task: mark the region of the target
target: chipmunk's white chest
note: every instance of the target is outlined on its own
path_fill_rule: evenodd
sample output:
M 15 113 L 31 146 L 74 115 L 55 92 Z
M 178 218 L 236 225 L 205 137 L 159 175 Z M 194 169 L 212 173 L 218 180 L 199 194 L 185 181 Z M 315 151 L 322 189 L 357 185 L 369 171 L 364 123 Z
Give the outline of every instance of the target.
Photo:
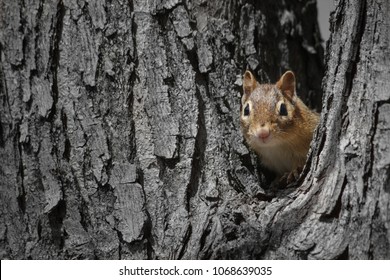
M 295 152 L 295 150 L 286 146 L 275 146 L 271 147 L 259 147 L 255 150 L 260 157 L 262 164 L 266 167 L 280 175 L 291 172 L 299 166 L 304 164 L 305 158 Z

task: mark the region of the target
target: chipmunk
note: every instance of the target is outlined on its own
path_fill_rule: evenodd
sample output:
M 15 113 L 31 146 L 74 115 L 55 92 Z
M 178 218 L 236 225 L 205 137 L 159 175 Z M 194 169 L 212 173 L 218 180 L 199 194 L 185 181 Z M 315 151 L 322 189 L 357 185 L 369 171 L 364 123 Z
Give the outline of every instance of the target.
M 259 84 L 250 71 L 246 71 L 243 77 L 243 94 L 241 102 L 240 119 L 241 127 L 244 137 L 250 148 L 258 154 L 263 165 L 276 173 L 279 178 L 286 178 L 288 184 L 297 178 L 305 163 L 307 155 L 314 132 L 319 120 L 319 115 L 308 108 L 296 94 L 295 76 L 292 71 L 286 71 L 275 85 L 267 84 Z

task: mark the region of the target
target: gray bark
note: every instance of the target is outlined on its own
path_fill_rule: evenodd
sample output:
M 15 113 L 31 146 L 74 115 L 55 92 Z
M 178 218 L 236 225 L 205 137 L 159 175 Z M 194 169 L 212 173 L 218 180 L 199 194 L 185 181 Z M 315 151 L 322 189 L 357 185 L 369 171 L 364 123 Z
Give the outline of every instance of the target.
M 386 16 L 390 11 L 390 3 L 386 1 L 368 1 L 340 1 L 332 18 L 332 33 L 327 52 L 327 72 L 324 82 L 324 93 L 322 118 L 315 141 L 310 170 L 302 185 L 303 193 L 297 194 L 286 217 L 293 214 L 301 217 L 297 222 L 294 230 L 296 238 L 294 242 L 289 241 L 290 251 L 302 251 L 311 258 L 390 259 L 390 200 L 389 192 L 390 174 L 389 170 L 390 156 L 390 126 L 389 109 L 390 95 L 388 89 L 389 85 L 390 62 L 388 58 L 390 53 L 390 38 L 388 30 L 390 19 Z M 287 242 L 286 235 L 280 239 L 280 244 Z M 281 256 L 280 250 L 275 250 L 274 255 Z
M 389 142 L 388 93 L 385 89 L 389 71 L 388 2 L 384 1 L 340 1 L 332 23 L 333 32 L 328 48 L 323 114 L 310 158 L 297 187 L 271 192 L 255 157 L 244 144 L 239 125 L 240 76 L 246 68 L 252 69 L 263 82 L 273 82 L 288 68 L 297 73 L 299 95 L 312 107 L 321 108 L 322 52 L 316 20 L 315 1 L 179 1 L 58 1 L 44 2 L 38 1 L 2 1 L 0 23 L 0 195 L 0 257 L 15 259 L 116 259 L 317 258 L 389 258 Z

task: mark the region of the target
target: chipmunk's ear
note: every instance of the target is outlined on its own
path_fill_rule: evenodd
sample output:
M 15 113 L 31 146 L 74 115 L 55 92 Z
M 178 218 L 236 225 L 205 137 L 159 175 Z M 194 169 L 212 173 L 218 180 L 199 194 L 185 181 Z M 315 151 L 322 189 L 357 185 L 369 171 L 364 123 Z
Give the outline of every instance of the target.
M 288 98 L 293 99 L 293 98 L 295 95 L 296 84 L 295 80 L 295 76 L 293 72 L 292 71 L 289 71 L 285 72 L 276 84 L 276 87 L 280 89 Z
M 257 82 L 255 78 L 251 72 L 247 70 L 244 74 L 243 77 L 243 91 L 245 95 L 249 96 L 257 86 Z

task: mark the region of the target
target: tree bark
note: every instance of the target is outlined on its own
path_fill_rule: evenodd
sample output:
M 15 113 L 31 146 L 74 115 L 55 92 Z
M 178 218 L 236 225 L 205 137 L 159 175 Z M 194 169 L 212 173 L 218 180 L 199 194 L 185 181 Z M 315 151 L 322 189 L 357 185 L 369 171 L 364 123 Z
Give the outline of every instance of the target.
M 389 69 L 388 1 L 340 1 L 332 20 L 332 37 L 328 43 L 327 70 L 321 120 L 307 165 L 296 187 L 271 192 L 256 157 L 244 144 L 239 125 L 241 75 L 248 67 L 264 82 L 274 82 L 287 68 L 295 71 L 298 81 L 298 94 L 313 108 L 321 108 L 322 55 L 314 1 L 204 1 L 200 0 L 110 1 L 1 1 L 0 36 L 0 187 L 0 255 L 2 259 L 148 259 L 359 258 L 389 258 L 389 212 L 389 95 L 387 89 Z
M 390 125 L 389 112 L 390 95 L 387 89 L 389 85 L 390 62 L 388 58 L 390 53 L 390 37 L 388 31 L 390 20 L 386 16 L 390 11 L 389 1 L 368 1 L 340 1 L 332 18 L 331 25 L 331 35 L 326 56 L 327 64 L 327 72 L 324 82 L 324 93 L 322 117 L 315 140 L 310 169 L 302 185 L 303 194 L 298 194 L 289 206 L 291 210 L 285 217 L 292 215 L 302 216 L 296 224 L 293 235 L 289 233 L 281 237 L 279 245 L 286 241 L 288 236 L 294 236 L 295 242 L 288 241 L 291 251 L 302 251 L 309 258 L 386 259 L 390 259 L 390 220 L 389 187 L 390 179 L 389 164 L 390 140 L 389 129 Z M 273 253 L 278 257 L 284 255 L 279 249 Z M 290 222 L 279 219 L 283 227 Z

